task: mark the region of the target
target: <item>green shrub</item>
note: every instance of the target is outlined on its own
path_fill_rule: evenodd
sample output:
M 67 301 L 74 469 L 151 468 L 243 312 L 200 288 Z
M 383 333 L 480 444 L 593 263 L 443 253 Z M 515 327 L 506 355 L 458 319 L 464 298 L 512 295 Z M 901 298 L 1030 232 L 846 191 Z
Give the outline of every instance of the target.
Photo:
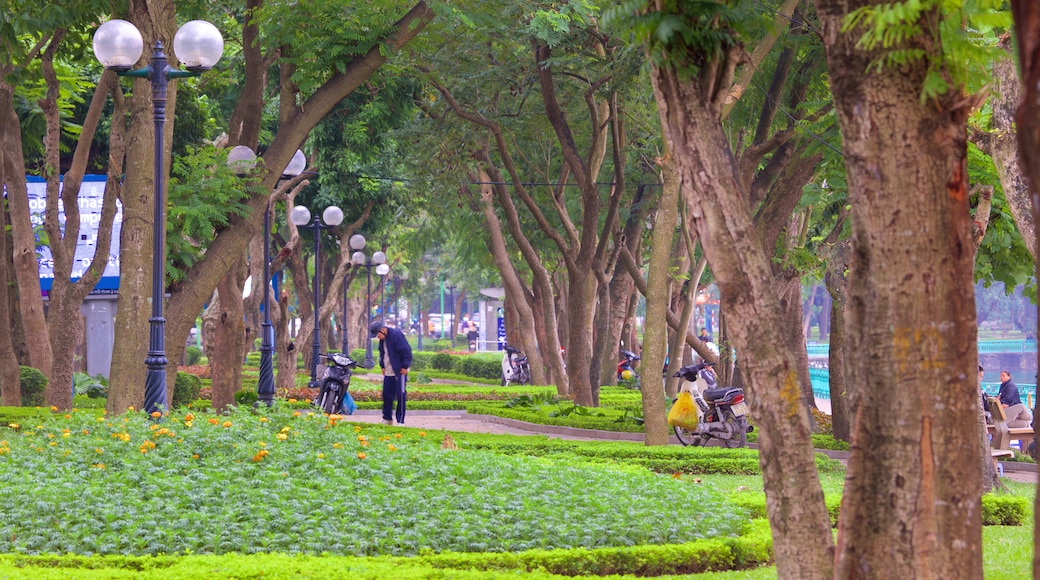
M 199 393 L 202 387 L 202 380 L 197 376 L 184 372 L 178 371 L 176 377 L 171 403 L 171 408 L 186 406 L 199 397 Z
M 1020 496 L 990 494 L 982 495 L 982 513 L 983 525 L 1020 526 L 1024 523 L 1029 506 L 1029 500 Z
M 258 393 L 254 390 L 245 390 L 245 389 L 236 392 L 234 397 L 236 405 L 241 406 L 253 406 L 258 400 Z
M 202 358 L 202 350 L 195 346 L 191 346 L 186 348 L 185 354 L 186 366 L 193 366 L 199 364 Z
M 20 367 L 21 402 L 22 406 L 31 407 L 45 405 L 44 392 L 47 385 L 47 379 L 41 371 L 32 367 L 24 366 Z
M 458 356 L 456 360 L 455 371 L 465 376 L 489 379 L 500 379 L 502 370 L 500 361 L 474 356 Z
M 436 353 L 431 359 L 431 368 L 435 370 L 448 371 L 454 370 L 454 359 L 452 355 L 445 353 Z

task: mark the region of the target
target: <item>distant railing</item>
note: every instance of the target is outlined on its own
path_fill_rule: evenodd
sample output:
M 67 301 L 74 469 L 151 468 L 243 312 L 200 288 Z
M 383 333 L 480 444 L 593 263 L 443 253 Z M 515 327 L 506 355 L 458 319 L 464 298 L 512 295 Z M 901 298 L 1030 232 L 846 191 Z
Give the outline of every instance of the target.
M 1015 353 L 1037 352 L 1037 340 L 1031 339 L 1026 340 L 988 340 L 978 342 L 978 352 L 982 354 Z M 829 351 L 829 343 L 807 343 L 808 356 L 813 357 L 824 357 L 828 355 Z
M 810 368 L 809 373 L 815 398 L 830 400 L 829 375 L 828 369 L 820 368 Z M 1020 396 L 1024 399 L 1035 400 L 1037 389 L 1037 384 L 1017 384 Z M 1000 383 L 983 383 L 982 388 L 989 396 L 996 396 Z

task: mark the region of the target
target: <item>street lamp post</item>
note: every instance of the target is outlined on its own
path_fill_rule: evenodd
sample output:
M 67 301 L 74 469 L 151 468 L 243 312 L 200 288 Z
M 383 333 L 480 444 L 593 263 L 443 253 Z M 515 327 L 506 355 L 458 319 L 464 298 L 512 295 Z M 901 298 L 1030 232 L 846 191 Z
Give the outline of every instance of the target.
M 349 246 L 355 250 L 351 257 L 351 262 L 356 265 L 365 267 L 367 280 L 366 303 L 367 320 L 365 329 L 366 343 L 366 355 L 364 363 L 365 368 L 372 369 L 375 363 L 373 356 L 371 336 L 368 330 L 372 323 L 371 306 L 371 268 L 385 264 L 387 255 L 381 251 L 375 251 L 370 258 L 362 251 L 365 247 L 367 242 L 362 234 L 356 234 L 349 239 Z
M 310 387 L 316 387 L 318 383 L 317 378 L 317 364 L 319 356 L 321 343 L 320 336 L 320 315 L 319 310 L 321 261 L 320 256 L 320 230 L 337 226 L 343 221 L 343 211 L 337 206 L 329 206 L 323 212 L 321 218 L 315 213 L 313 218 L 309 209 L 302 205 L 294 207 L 290 214 L 290 221 L 298 227 L 306 227 L 309 221 L 313 232 L 314 269 L 313 284 L 313 311 L 314 321 L 312 351 Z
M 265 210 L 263 228 L 263 269 L 262 330 L 258 387 L 258 404 L 272 406 L 275 393 L 275 384 L 273 366 L 274 336 L 270 314 L 271 303 L 270 296 L 270 260 L 271 205 L 269 200 Z M 256 155 L 250 147 L 239 145 L 230 150 L 227 160 L 228 165 L 240 178 L 252 170 L 256 162 Z M 299 175 L 306 168 L 306 159 L 302 151 L 298 150 L 282 174 L 282 179 L 290 179 Z
M 417 311 L 419 319 L 419 327 L 420 325 L 417 341 L 417 349 L 421 351 L 423 347 L 422 343 L 423 335 L 427 330 L 426 326 L 423 323 L 421 300 L 422 293 L 427 280 L 425 276 L 421 276 L 419 281 L 420 285 L 419 291 L 417 295 Z
M 385 289 L 388 275 L 390 270 L 390 266 L 384 263 L 376 266 L 376 274 L 381 277 L 380 284 L 380 305 L 379 310 L 381 319 L 385 322 L 387 318 L 386 313 L 388 309 L 385 300 Z
M 348 284 L 345 279 L 343 291 L 343 322 L 342 343 L 341 350 L 344 354 L 349 356 L 348 349 L 348 325 L 347 321 L 348 311 Z M 363 249 L 365 245 L 365 238 L 359 234 L 352 235 L 348 242 L 350 249 L 356 252 Z M 367 326 L 365 330 L 367 333 Z
M 454 315 L 457 310 L 456 307 L 454 290 L 458 287 L 454 285 L 448 285 L 447 287 L 449 294 L 449 306 L 451 315 L 452 323 L 450 330 L 451 344 L 453 350 L 455 348 L 455 344 L 457 329 L 457 322 L 454 318 Z
M 98 27 L 93 38 L 93 49 L 96 57 L 105 68 L 115 71 L 118 75 L 148 79 L 151 83 L 151 98 L 154 132 L 154 194 L 153 225 L 152 302 L 149 339 L 149 348 L 145 361 L 147 368 L 144 409 L 147 413 L 162 412 L 168 408 L 166 386 L 165 319 L 163 313 L 165 282 L 165 227 L 164 152 L 163 142 L 168 79 L 195 76 L 212 68 L 221 57 L 223 50 L 223 39 L 214 24 L 199 20 L 188 22 L 178 30 L 173 39 L 174 53 L 187 70 L 170 68 L 161 42 L 157 40 L 153 47 L 149 65 L 141 69 L 131 70 L 139 59 L 143 50 L 143 39 L 139 31 L 132 23 L 118 19 L 109 21 Z

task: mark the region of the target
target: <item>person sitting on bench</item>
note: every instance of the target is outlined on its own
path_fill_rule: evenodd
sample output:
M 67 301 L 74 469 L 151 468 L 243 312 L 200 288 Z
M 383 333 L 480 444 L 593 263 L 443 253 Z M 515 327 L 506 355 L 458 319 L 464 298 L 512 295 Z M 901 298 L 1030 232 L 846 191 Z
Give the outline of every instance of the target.
M 1029 427 L 1033 419 L 1032 414 L 1028 408 L 1021 401 L 1017 386 L 1012 379 L 1010 372 L 1006 370 L 1002 370 L 1000 374 L 1001 382 L 998 397 L 1002 408 L 1004 408 L 1007 419 L 1007 424 L 1009 428 L 1022 428 Z

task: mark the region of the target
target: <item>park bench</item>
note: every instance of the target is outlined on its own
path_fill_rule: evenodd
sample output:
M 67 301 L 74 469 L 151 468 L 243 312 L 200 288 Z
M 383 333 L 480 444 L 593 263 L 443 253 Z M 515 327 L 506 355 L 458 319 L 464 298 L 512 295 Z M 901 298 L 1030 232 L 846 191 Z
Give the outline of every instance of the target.
M 992 437 L 991 445 L 994 451 L 1010 451 L 1012 441 L 1019 441 L 1019 447 L 1024 453 L 1034 438 L 1034 431 L 1032 427 L 1012 428 L 1008 426 L 1006 414 L 998 399 L 994 397 L 987 397 L 987 402 L 993 423 L 986 426 Z

